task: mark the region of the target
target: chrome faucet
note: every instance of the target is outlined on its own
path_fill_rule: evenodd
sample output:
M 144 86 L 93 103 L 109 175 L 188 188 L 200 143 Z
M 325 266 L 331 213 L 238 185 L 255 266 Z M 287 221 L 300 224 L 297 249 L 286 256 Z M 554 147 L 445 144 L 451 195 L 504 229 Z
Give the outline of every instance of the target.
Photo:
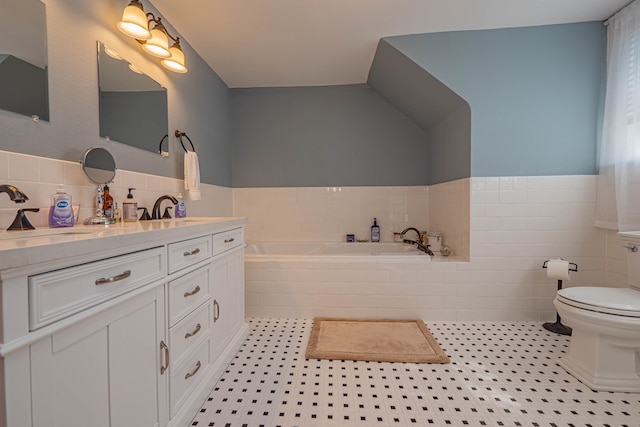
M 400 233 L 403 235 L 403 243 L 414 244 L 422 251 L 431 256 L 434 256 L 434 253 L 430 250 L 429 245 L 424 243 L 422 240 L 422 236 L 419 230 L 413 227 L 409 227 L 404 230 Z M 404 238 L 404 235 L 409 231 L 414 231 L 417 235 L 417 240 L 412 240 Z
M 7 193 L 12 201 L 16 203 L 23 203 L 29 200 L 25 193 L 16 187 L 12 185 L 7 184 L 5 185 L 0 185 L 0 193 Z
M 178 205 L 178 200 L 174 197 L 170 195 L 164 195 L 160 197 L 159 197 L 154 204 L 152 212 L 152 219 L 162 219 L 161 208 L 162 201 L 169 199 L 174 205 Z

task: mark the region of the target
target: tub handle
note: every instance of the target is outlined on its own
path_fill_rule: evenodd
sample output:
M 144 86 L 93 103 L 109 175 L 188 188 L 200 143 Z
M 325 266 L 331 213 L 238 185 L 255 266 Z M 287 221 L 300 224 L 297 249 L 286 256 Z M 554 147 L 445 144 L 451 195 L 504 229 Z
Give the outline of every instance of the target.
M 638 251 L 638 246 L 634 245 L 625 245 L 624 247 L 633 253 L 639 252 Z

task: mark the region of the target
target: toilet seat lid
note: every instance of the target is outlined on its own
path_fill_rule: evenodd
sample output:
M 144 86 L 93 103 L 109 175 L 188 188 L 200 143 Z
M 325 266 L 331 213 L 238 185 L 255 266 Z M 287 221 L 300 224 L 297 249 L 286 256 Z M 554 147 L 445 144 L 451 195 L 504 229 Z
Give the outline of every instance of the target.
M 627 288 L 617 288 L 580 286 L 562 289 L 558 291 L 558 298 L 570 305 L 601 312 L 627 316 L 640 317 L 640 291 Z

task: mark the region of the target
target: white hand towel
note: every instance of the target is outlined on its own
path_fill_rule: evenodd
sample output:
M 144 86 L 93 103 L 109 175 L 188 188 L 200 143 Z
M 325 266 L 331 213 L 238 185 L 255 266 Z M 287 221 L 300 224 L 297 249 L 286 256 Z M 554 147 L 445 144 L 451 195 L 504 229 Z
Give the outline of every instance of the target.
M 196 151 L 186 151 L 184 158 L 184 172 L 185 176 L 184 180 L 185 190 L 186 190 L 190 200 L 201 200 L 200 185 L 200 178 L 198 157 Z

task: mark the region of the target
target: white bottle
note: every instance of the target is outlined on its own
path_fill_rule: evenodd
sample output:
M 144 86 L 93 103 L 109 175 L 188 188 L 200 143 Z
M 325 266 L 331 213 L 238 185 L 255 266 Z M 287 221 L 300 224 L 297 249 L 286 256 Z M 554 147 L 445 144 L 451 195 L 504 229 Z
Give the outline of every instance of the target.
M 128 188 L 129 192 L 126 198 L 123 202 L 122 207 L 122 214 L 124 222 L 134 222 L 138 220 L 138 210 L 137 201 L 133 197 L 132 191 L 136 188 Z
M 57 187 L 56 193 L 51 196 L 51 204 L 48 217 L 49 227 L 53 228 L 62 227 L 72 227 L 74 224 L 74 214 L 72 206 L 72 197 L 66 193 L 62 184 Z
M 178 193 L 178 194 L 177 198 L 178 202 L 175 206 L 175 218 L 185 218 L 187 215 L 186 209 L 186 205 L 183 199 L 182 193 Z

